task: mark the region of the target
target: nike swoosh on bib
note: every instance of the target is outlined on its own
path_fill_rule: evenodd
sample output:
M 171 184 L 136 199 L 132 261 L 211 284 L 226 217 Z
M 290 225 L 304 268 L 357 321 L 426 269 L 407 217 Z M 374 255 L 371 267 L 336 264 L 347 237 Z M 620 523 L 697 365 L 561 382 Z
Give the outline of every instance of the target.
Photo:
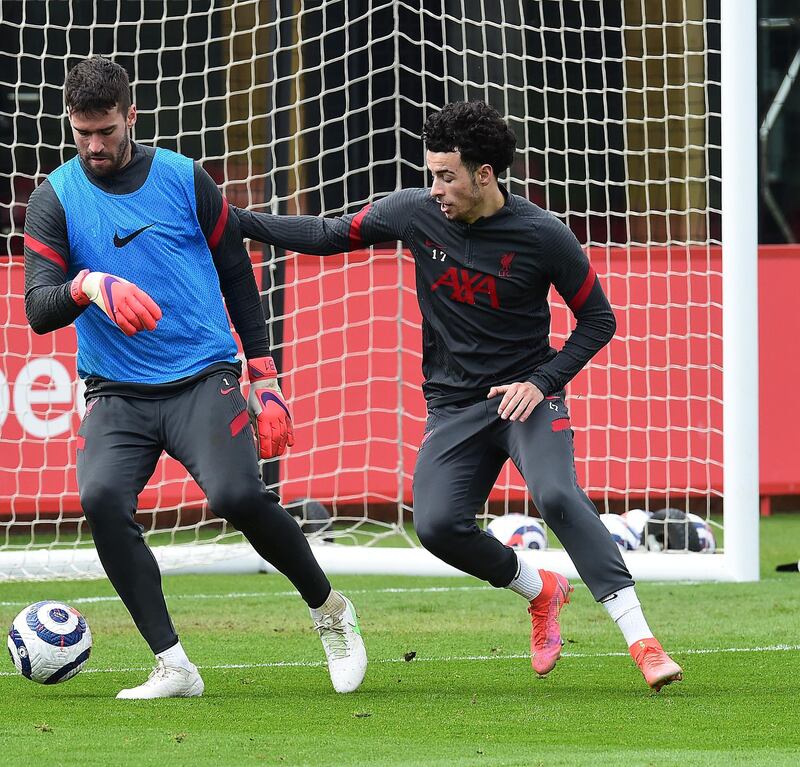
M 154 225 L 153 223 L 145 226 L 122 238 L 120 238 L 115 230 L 113 241 L 115 247 L 119 248 L 123 247 L 133 240 L 136 237 L 147 229 Z

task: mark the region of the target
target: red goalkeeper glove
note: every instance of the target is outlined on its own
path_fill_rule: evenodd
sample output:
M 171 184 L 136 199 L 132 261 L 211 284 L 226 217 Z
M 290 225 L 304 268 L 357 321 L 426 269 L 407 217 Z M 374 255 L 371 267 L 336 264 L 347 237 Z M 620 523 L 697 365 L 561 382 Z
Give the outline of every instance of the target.
M 248 359 L 248 373 L 250 381 L 250 389 L 248 399 L 248 410 L 258 438 L 259 452 L 261 458 L 271 458 L 281 455 L 288 446 L 295 444 L 291 416 L 277 381 L 277 370 L 272 357 Z
M 154 330 L 162 315 L 160 308 L 150 296 L 134 284 L 113 275 L 101 272 L 94 272 L 84 269 L 73 280 L 70 287 L 70 293 L 76 304 L 84 306 L 91 302 L 96 304 L 128 337 L 142 330 Z

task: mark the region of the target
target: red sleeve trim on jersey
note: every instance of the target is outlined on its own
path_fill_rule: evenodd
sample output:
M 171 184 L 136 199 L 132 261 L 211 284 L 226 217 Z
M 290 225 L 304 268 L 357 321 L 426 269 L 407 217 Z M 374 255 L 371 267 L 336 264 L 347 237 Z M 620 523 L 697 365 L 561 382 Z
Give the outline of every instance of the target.
M 34 238 L 29 234 L 25 232 L 24 239 L 24 246 L 29 248 L 40 255 L 54 263 L 66 272 L 67 266 L 64 258 L 52 248 Z
M 227 199 L 223 195 L 222 199 L 223 203 L 222 209 L 211 236 L 208 241 L 209 248 L 213 251 L 216 248 L 220 241 L 224 232 L 227 223 L 229 212 L 229 207 Z
M 586 301 L 590 293 L 596 279 L 596 274 L 593 268 L 590 264 L 588 273 L 581 287 L 573 298 L 569 303 L 569 306 L 573 313 L 577 313 L 582 307 Z
M 371 208 L 371 204 L 368 204 L 355 216 L 351 222 L 349 232 L 350 247 L 353 249 L 360 247 L 363 243 L 360 232 L 363 219 Z

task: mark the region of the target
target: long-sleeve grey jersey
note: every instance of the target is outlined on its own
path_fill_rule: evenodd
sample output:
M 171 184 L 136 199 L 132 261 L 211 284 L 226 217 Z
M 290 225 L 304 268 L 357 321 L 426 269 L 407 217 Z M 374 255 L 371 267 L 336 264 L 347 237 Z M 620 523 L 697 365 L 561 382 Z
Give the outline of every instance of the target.
M 335 218 L 260 214 L 234 208 L 245 237 L 310 255 L 331 255 L 390 240 L 401 240 L 415 259 L 417 296 L 422 315 L 424 394 L 433 405 L 485 397 L 491 386 L 529 380 L 547 396 L 561 390 L 613 336 L 616 327 L 614 315 L 590 262 L 572 233 L 550 213 L 501 187 L 506 203 L 496 214 L 469 224 L 448 220 L 426 188 L 397 191 L 355 213 Z M 560 352 L 549 347 L 550 311 L 547 295 L 552 284 L 575 314 L 576 325 Z

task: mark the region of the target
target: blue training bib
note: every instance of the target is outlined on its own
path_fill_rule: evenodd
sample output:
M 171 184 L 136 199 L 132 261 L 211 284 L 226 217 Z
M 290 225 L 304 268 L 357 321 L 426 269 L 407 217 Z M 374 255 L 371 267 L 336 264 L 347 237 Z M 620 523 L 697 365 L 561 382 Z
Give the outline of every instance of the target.
M 97 376 L 113 381 L 152 384 L 168 383 L 192 375 L 217 362 L 235 361 L 237 351 L 220 291 L 218 274 L 197 217 L 193 162 L 188 158 L 165 149 L 157 149 L 146 181 L 137 191 L 126 195 L 110 195 L 89 182 L 76 156 L 47 177 L 65 210 L 70 251 L 69 279 L 85 268 L 114 274 L 136 284 L 153 298 L 164 314 L 155 332 L 142 331 L 129 338 L 93 303 L 74 321 L 78 338 L 78 370 L 80 377 Z

